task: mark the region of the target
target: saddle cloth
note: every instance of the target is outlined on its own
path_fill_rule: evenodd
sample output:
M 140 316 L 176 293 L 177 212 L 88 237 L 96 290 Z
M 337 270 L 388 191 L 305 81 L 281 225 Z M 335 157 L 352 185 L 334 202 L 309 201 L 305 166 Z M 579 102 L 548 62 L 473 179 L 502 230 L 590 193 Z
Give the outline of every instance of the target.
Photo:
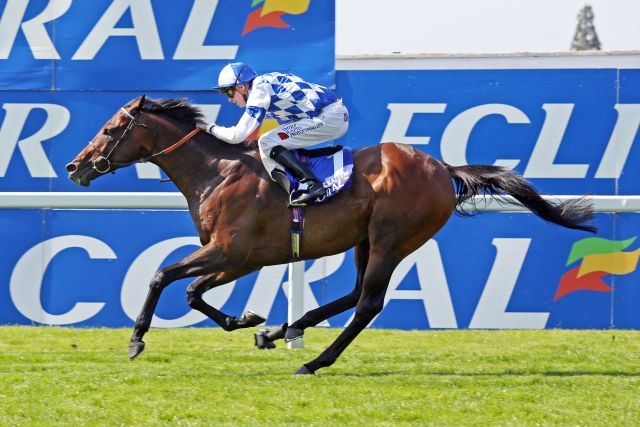
M 298 159 L 306 164 L 322 183 L 325 189 L 325 196 L 319 198 L 312 202 L 312 204 L 321 204 L 325 202 L 343 189 L 350 186 L 352 180 L 353 164 L 352 150 L 348 147 L 336 146 L 332 146 L 312 150 L 302 149 L 292 150 Z M 292 195 L 296 196 L 298 192 L 306 190 L 306 184 L 302 184 L 288 172 L 286 174 L 290 182 Z

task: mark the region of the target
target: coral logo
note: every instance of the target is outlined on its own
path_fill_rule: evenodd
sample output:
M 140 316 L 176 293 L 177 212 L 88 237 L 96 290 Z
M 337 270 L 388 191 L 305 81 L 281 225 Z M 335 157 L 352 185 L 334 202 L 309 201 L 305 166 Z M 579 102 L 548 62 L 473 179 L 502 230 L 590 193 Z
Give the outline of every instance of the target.
M 640 256 L 640 248 L 634 251 L 622 252 L 636 240 L 637 236 L 626 240 L 618 241 L 601 238 L 588 238 L 575 242 L 572 248 L 567 261 L 567 266 L 581 260 L 580 264 L 563 275 L 560 281 L 554 300 L 555 301 L 570 293 L 582 290 L 601 292 L 611 292 L 612 288 L 603 281 L 603 277 L 610 274 L 617 275 L 624 275 L 632 273 L 636 270 Z
M 294 15 L 298 15 L 307 11 L 309 6 L 310 0 L 253 0 L 251 8 L 261 5 L 249 14 L 242 33 L 243 36 L 254 30 L 265 27 L 280 28 L 289 28 L 292 27 L 281 18 L 284 14 Z

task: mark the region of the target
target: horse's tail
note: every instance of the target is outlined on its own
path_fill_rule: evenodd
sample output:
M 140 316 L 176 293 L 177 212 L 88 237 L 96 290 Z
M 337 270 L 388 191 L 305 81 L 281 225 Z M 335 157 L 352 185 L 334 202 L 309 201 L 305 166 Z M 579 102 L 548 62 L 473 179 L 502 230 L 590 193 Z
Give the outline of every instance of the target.
M 555 203 L 545 200 L 525 178 L 510 169 L 496 166 L 480 165 L 450 166 L 445 163 L 456 184 L 456 192 L 457 198 L 455 212 L 464 216 L 472 216 L 478 213 L 474 197 L 480 195 L 497 196 L 503 194 L 511 195 L 515 201 L 504 198 L 497 198 L 496 202 L 506 205 L 524 206 L 541 218 L 549 222 L 557 224 L 567 228 L 596 232 L 597 228 L 593 225 L 582 225 L 593 218 L 593 205 L 583 197 L 565 202 L 559 202 Z M 466 210 L 465 203 L 471 206 L 471 210 Z

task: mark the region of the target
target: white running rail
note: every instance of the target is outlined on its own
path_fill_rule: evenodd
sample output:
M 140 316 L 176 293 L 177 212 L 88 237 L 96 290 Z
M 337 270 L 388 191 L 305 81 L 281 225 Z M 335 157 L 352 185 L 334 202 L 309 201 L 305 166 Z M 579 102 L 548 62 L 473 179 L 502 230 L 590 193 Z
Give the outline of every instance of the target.
M 57 209 L 187 209 L 186 199 L 179 192 L 0 192 L 0 209 L 40 208 Z M 593 204 L 596 212 L 640 212 L 640 195 L 607 196 L 601 195 L 586 196 Z M 526 211 L 526 208 L 514 206 L 504 206 L 494 200 L 479 197 L 476 201 L 477 209 L 484 211 Z M 561 196 L 543 196 L 546 200 L 557 201 L 564 201 L 581 197 L 576 195 L 563 195 Z M 508 195 L 498 197 L 504 200 L 509 199 Z

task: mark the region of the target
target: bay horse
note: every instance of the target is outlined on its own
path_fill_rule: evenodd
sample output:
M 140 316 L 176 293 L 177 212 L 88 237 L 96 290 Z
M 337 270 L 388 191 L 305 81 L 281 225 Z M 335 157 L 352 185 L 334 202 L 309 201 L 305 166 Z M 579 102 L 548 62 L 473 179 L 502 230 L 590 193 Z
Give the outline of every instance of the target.
M 109 119 L 87 146 L 66 167 L 70 180 L 85 187 L 94 179 L 139 161 L 150 161 L 162 169 L 186 198 L 202 247 L 178 262 L 161 269 L 151 280 L 147 297 L 136 321 L 129 345 L 129 359 L 137 357 L 144 349 L 143 337 L 148 329 L 162 290 L 173 281 L 189 277 L 198 277 L 187 289 L 187 304 L 206 315 L 227 331 L 254 326 L 266 320 L 250 312 L 239 318 L 228 315 L 207 304 L 202 297 L 206 291 L 230 282 L 266 266 L 291 262 L 289 195 L 271 180 L 261 162 L 256 142 L 230 145 L 202 132 L 194 136 L 189 133 L 204 116 L 184 99 L 148 100 L 143 96 L 127 103 Z M 295 374 L 314 374 L 318 369 L 332 365 L 344 350 L 383 308 L 385 294 L 393 271 L 400 262 L 434 236 L 455 212 L 474 216 L 478 211 L 465 209 L 464 203 L 479 195 L 511 195 L 507 203 L 522 205 L 544 220 L 567 228 L 595 232 L 595 227 L 584 224 L 594 216 L 591 206 L 582 198 L 563 203 L 547 202 L 520 174 L 502 167 L 483 165 L 451 166 L 403 143 L 384 143 L 353 151 L 354 173 L 352 185 L 325 204 L 306 208 L 301 258 L 313 259 L 340 253 L 354 247 L 357 276 L 353 292 L 307 313 L 288 327 L 286 337 L 297 338 L 308 328 L 355 306 L 355 316 L 333 343 L 315 359 L 301 366 Z M 176 148 L 176 140 L 182 145 L 173 153 L 168 152 Z M 192 139 L 184 144 L 186 133 Z

